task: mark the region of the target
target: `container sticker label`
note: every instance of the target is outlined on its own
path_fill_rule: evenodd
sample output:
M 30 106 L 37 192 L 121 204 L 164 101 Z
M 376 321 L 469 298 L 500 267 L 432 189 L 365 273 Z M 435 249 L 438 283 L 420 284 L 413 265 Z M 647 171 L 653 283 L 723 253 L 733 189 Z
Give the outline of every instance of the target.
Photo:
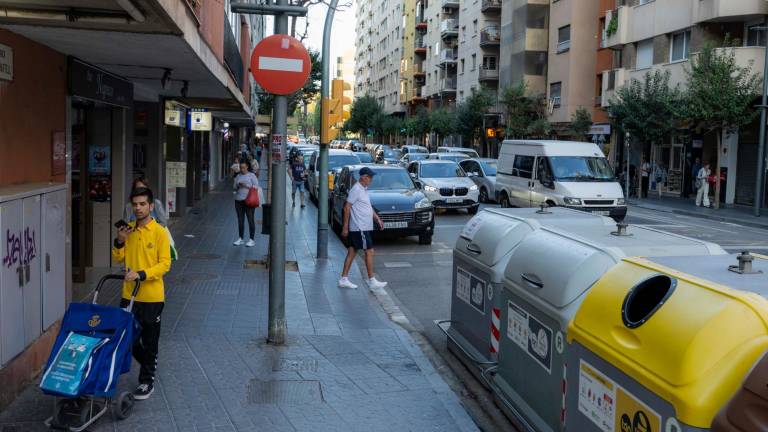
M 482 225 L 484 220 L 482 213 L 473 217 L 463 228 L 460 234 L 462 238 L 463 237 L 471 241 L 473 240 L 475 235 Z
M 456 267 L 456 296 L 474 308 L 482 314 L 485 314 L 484 309 L 484 305 L 486 290 L 486 284 L 483 280 L 460 267 Z
M 581 359 L 580 363 L 579 382 L 578 409 L 604 432 L 660 432 L 661 424 L 661 417 L 637 398 L 585 361 Z
M 511 301 L 508 301 L 508 310 L 507 337 L 531 357 L 549 373 L 551 373 L 551 369 L 553 342 L 553 331 L 531 315 L 521 307 Z

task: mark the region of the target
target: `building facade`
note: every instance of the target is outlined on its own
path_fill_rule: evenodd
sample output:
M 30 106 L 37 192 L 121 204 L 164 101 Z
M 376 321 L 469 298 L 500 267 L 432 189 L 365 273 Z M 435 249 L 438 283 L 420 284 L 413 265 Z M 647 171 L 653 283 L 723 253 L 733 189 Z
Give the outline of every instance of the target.
M 27 2 L 0 2 L 0 105 L 0 149 L 0 230 L 14 242 L 0 241 L 4 261 L 0 271 L 0 383 L 0 410 L 38 373 L 48 355 L 67 302 L 83 300 L 101 275 L 122 271 L 109 257 L 115 222 L 126 217 L 124 210 L 134 177 L 144 176 L 173 217 L 181 217 L 226 176 L 236 150 L 252 139 L 254 104 L 252 85 L 246 67 L 253 44 L 264 36 L 263 19 L 229 13 L 229 2 L 197 2 L 182 0 L 129 0 L 120 2 L 40 0 Z M 7 296 L 21 265 L 29 276 L 22 296 Z

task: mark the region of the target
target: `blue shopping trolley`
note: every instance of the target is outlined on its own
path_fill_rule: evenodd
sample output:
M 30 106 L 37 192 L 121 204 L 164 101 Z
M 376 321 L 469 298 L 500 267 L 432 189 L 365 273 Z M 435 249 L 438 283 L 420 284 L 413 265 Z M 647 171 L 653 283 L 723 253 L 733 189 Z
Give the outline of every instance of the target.
M 126 419 L 131 413 L 134 401 L 132 393 L 122 392 L 115 398 L 116 390 L 120 375 L 130 371 L 132 357 L 131 348 L 140 331 L 140 326 L 131 312 L 135 298 L 140 287 L 140 282 L 136 280 L 129 304 L 125 309 L 97 304 L 98 294 L 107 280 L 124 280 L 124 274 L 105 275 L 99 282 L 94 293 L 92 303 L 71 303 L 64 317 L 41 380 L 40 387 L 45 394 L 55 396 L 53 416 L 47 419 L 45 424 L 52 429 L 68 430 L 72 432 L 81 432 L 98 420 L 111 406 L 117 419 Z

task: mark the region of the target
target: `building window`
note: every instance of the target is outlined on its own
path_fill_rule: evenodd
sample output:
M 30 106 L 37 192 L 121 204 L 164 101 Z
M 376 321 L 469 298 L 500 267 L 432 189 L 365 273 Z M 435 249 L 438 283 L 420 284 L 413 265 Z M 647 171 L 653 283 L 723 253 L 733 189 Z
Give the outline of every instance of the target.
M 557 52 L 560 53 L 570 50 L 570 25 L 569 25 L 558 28 L 558 37 Z
M 653 52 L 654 52 L 652 39 L 646 39 L 648 40 L 641 41 L 637 43 L 637 50 L 636 69 L 642 69 L 651 67 L 653 64 Z
M 466 26 L 462 26 L 461 33 L 461 38 L 460 42 L 463 43 L 466 39 Z
M 473 35 L 476 35 L 478 32 L 478 20 L 476 19 L 474 20 L 473 21 Z
M 765 26 L 761 23 L 759 24 L 751 24 L 747 25 L 746 37 L 745 40 L 746 46 L 766 46 L 766 30 L 760 30 L 760 28 Z
M 476 54 L 472 54 L 471 60 L 472 58 L 471 65 L 471 70 L 473 70 L 473 72 L 476 68 Z
M 485 70 L 496 70 L 497 66 L 497 58 L 494 56 L 484 56 L 483 59 L 483 64 L 482 68 Z
M 688 59 L 689 53 L 690 31 L 684 31 L 672 35 L 671 39 L 670 58 L 670 62 L 680 61 Z
M 554 107 L 561 107 L 561 98 L 562 82 L 550 83 L 550 99 Z
M 463 74 L 465 70 L 465 59 L 461 59 L 460 62 L 460 73 L 462 73 Z

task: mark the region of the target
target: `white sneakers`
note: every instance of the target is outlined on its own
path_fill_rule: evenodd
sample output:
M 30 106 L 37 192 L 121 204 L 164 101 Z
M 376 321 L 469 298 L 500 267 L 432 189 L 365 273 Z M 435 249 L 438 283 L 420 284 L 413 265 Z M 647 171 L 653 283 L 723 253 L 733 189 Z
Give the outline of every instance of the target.
M 359 287 L 350 281 L 348 277 L 343 277 L 338 281 L 338 285 L 340 288 L 344 288 L 355 289 Z
M 387 282 L 377 280 L 375 276 L 368 280 L 368 284 L 370 289 L 373 290 L 380 290 L 387 286 Z
M 245 244 L 246 247 L 252 247 L 256 244 L 253 239 L 251 239 L 246 242 L 244 242 L 242 238 L 240 238 L 234 242 L 233 241 L 233 245 L 238 246 Z

